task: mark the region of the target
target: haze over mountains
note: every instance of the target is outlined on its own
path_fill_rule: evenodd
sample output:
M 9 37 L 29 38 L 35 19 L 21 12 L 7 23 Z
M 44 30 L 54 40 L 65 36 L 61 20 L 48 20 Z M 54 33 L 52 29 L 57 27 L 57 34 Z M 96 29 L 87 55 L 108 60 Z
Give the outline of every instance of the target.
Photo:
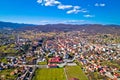
M 9 28 L 14 29 L 23 27 L 28 26 L 34 26 L 36 25 L 30 24 L 26 24 L 18 23 L 6 22 L 0 21 L 0 29 Z
M 94 24 L 89 24 L 79 25 L 65 24 L 52 24 L 40 25 L 26 24 L 13 23 L 9 22 L 0 22 L 0 29 L 13 29 L 18 31 L 29 30 L 42 31 L 46 32 L 53 31 L 81 31 L 91 33 L 95 34 L 93 33 L 106 33 L 115 34 L 119 34 L 120 36 L 120 25 L 108 25 Z

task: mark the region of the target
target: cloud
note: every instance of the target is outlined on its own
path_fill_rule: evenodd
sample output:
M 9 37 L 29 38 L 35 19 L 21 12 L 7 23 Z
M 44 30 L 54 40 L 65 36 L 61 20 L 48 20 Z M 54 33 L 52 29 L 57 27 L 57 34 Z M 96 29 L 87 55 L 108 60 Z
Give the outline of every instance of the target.
M 68 10 L 67 13 L 68 14 L 72 14 L 72 13 L 76 14 L 80 12 L 84 13 L 89 12 L 87 10 L 83 9 L 79 6 L 73 6 L 73 9 L 72 10 Z
M 42 3 L 42 0 L 37 0 L 38 3 Z
M 86 14 L 88 15 L 84 15 L 84 17 L 89 18 L 95 17 L 95 15 Z
M 100 4 L 101 8 L 102 7 L 106 6 L 106 4 Z
M 84 12 L 83 13 L 87 12 L 87 10 L 83 9 L 79 6 L 67 5 L 65 5 L 63 4 L 57 0 L 37 0 L 37 4 L 38 3 L 44 6 L 55 6 L 59 9 L 62 10 L 66 10 L 67 9 L 66 13 L 69 14 L 73 14 L 71 13 L 76 14 L 80 12 Z
M 38 0 L 36 1 L 40 4 L 43 4 L 45 6 L 54 6 L 62 3 L 56 0 Z
M 85 9 L 80 9 L 79 11 L 84 13 L 89 12 Z
M 82 20 L 76 20 L 72 19 L 74 20 L 44 20 L 36 21 L 38 22 L 34 24 L 38 24 L 41 25 L 52 24 L 88 24 L 92 22 L 85 20 L 80 19 Z
M 69 9 L 73 7 L 72 5 L 64 5 L 60 4 L 62 5 L 58 5 L 58 9 L 64 9 L 62 10 L 66 9 Z
M 79 9 L 81 8 L 78 6 L 74 6 L 72 10 L 67 11 L 67 14 L 72 14 L 72 13 L 76 14 L 81 11 Z
M 85 20 L 65 20 L 61 22 L 60 20 L 58 23 L 69 24 L 88 24 L 92 22 Z
M 93 6 L 99 7 L 103 7 L 107 5 L 103 3 L 95 3 L 96 4 Z
M 55 0 L 45 0 L 45 6 L 54 6 L 60 4 L 60 2 Z
M 67 11 L 67 14 L 72 14 L 72 13 L 76 14 L 81 11 L 78 11 L 80 10 L 74 9 L 72 10 Z
M 47 20 L 41 20 L 40 23 L 49 23 L 49 21 Z
M 85 22 L 85 20 L 67 20 L 62 23 L 71 23 L 69 24 L 80 23 Z

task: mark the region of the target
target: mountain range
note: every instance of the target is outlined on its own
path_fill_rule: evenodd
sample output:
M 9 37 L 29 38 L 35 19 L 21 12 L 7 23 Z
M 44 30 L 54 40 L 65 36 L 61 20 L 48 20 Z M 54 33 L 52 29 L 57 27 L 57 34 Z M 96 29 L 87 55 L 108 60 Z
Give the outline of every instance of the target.
M 17 23 L 7 22 L 0 21 L 0 29 L 14 29 L 21 28 L 27 26 L 34 26 L 36 25 L 30 24 Z
M 13 29 L 19 31 L 31 30 L 40 31 L 46 32 L 59 31 L 81 31 L 95 34 L 96 33 L 104 33 L 115 34 L 119 34 L 120 36 L 120 25 L 109 25 L 95 24 L 89 24 L 79 25 L 65 24 L 51 24 L 41 25 L 27 24 L 12 23 L 10 22 L 0 22 L 0 28 L 3 29 Z

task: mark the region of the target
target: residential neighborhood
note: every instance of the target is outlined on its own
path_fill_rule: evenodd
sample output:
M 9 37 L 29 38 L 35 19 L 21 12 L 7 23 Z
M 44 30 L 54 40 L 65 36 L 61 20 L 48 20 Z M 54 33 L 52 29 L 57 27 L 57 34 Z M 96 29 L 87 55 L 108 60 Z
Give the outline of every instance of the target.
M 19 35 L 13 35 L 12 32 L 8 35 L 8 34 L 5 35 L 11 36 L 12 34 L 14 42 L 10 40 L 9 44 L 0 43 L 2 44 L 0 48 L 0 49 L 5 51 L 0 53 L 3 54 L 7 54 L 5 55 L 1 55 L 0 64 L 0 79 L 3 80 L 54 80 L 65 80 L 97 80 L 101 79 L 110 80 L 119 80 L 120 78 L 120 53 L 119 55 L 120 49 L 120 43 L 119 45 L 120 40 L 116 40 L 120 37 L 115 35 L 109 34 L 90 34 L 79 31 L 59 32 L 42 32 L 28 31 L 24 31 L 26 32 L 16 33 Z M 5 52 L 8 48 L 12 48 L 9 50 L 14 50 L 14 52 L 13 53 L 8 51 L 5 53 Z M 10 37 L 6 38 L 6 39 L 10 39 Z M 41 69 L 43 71 L 43 75 L 41 71 Z M 53 71 L 51 70 L 55 70 L 55 72 Z M 48 79 L 47 75 L 49 75 Z M 51 73 L 49 73 L 50 70 Z M 49 74 L 47 74 L 48 71 Z M 2 47 L 5 46 L 7 47 Z M 51 76 L 54 75 L 56 76 Z M 60 70 L 60 74 L 59 73 Z
M 120 80 L 120 9 L 120 0 L 0 0 L 0 80 Z

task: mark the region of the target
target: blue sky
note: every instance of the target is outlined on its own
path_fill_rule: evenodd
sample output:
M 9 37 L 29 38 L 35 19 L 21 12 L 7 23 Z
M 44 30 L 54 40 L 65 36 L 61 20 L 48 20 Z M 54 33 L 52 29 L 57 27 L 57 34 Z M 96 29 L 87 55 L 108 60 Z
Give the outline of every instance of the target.
M 120 9 L 119 11 L 120 5 L 120 0 L 0 0 L 0 21 L 14 22 L 21 23 L 39 24 L 50 24 L 63 23 L 80 24 L 85 24 L 89 23 L 94 24 L 119 24 L 120 26 Z

